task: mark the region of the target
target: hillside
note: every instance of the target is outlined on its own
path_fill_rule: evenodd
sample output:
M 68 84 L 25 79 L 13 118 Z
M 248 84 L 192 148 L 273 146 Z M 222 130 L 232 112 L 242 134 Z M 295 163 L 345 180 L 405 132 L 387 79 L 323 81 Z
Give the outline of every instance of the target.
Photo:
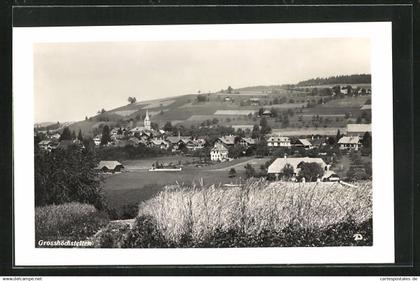
M 121 106 L 91 117 L 86 120 L 71 124 L 70 129 L 75 131 L 82 130 L 83 134 L 94 135 L 100 133 L 102 128 L 105 124 L 114 127 L 130 127 L 141 126 L 147 110 L 151 116 L 151 120 L 161 128 L 169 121 L 173 125 L 181 125 L 185 127 L 216 124 L 241 128 L 251 128 L 260 122 L 257 112 L 262 108 L 271 110 L 275 115 L 268 119 L 269 125 L 276 130 L 285 128 L 298 130 L 312 128 L 344 128 L 348 122 L 355 122 L 362 114 L 360 107 L 370 100 L 370 95 L 357 96 L 347 95 L 337 99 L 331 97 L 332 93 L 327 85 L 318 87 L 317 91 L 313 91 L 313 87 L 284 85 L 282 86 L 259 86 L 225 90 L 213 93 L 192 94 L 133 103 Z M 370 84 L 353 84 L 354 94 L 361 87 L 370 90 Z M 336 80 L 330 78 L 323 79 L 322 84 Z M 311 79 L 297 84 L 298 85 L 309 85 Z M 312 81 L 322 81 L 317 78 Z M 353 85 L 350 83 L 342 83 L 346 85 Z

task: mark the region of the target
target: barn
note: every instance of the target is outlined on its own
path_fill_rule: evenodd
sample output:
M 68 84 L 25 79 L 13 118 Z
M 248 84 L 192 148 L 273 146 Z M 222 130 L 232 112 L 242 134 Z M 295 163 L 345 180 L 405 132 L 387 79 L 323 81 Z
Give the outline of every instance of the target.
M 124 167 L 120 162 L 116 161 L 100 161 L 98 167 L 97 165 L 97 169 L 102 171 L 103 172 L 112 172 L 110 173 L 120 172 L 124 170 Z

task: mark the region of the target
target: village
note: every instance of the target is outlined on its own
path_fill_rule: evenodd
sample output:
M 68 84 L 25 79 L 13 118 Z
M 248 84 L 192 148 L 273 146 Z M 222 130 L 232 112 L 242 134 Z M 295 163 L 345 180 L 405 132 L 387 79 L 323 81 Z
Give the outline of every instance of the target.
M 342 135 L 339 130 L 336 136 L 330 136 L 315 134 L 304 136 L 287 136 L 276 130 L 276 132 L 262 128 L 270 116 L 269 110 L 264 110 L 260 117 L 262 126 L 254 126 L 252 132 L 249 128 L 244 131 L 240 128 L 232 128 L 233 132 L 210 140 L 205 136 L 181 135 L 180 131 L 168 132 L 162 129 L 153 129 L 151 117 L 147 110 L 142 126 L 109 128 L 104 126 L 103 133 L 93 137 L 94 146 L 104 148 L 144 147 L 168 155 L 200 156 L 200 162 L 195 166 L 212 165 L 216 163 L 227 162 L 243 157 L 250 157 L 260 158 L 269 156 L 271 160 L 265 174 L 267 179 L 276 180 L 299 181 L 339 181 L 340 177 L 331 168 L 337 160 L 337 148 L 340 154 L 363 150 L 364 154 L 370 154 L 371 136 L 371 124 L 348 124 Z M 85 147 L 82 135 L 77 136 L 74 132 L 68 137 L 63 139 L 63 133 L 44 134 L 44 139 L 38 143 L 40 149 L 47 151 L 58 149 L 65 149 L 70 146 Z M 116 159 L 102 159 L 96 167 L 104 173 L 114 173 L 124 171 L 124 165 Z M 174 160 L 167 163 L 153 163 L 149 170 L 151 172 L 167 171 L 182 172 L 182 163 L 176 164 Z M 300 173 L 303 164 L 314 164 L 317 165 L 311 174 L 304 175 Z M 230 174 L 231 178 L 237 173 L 232 167 Z

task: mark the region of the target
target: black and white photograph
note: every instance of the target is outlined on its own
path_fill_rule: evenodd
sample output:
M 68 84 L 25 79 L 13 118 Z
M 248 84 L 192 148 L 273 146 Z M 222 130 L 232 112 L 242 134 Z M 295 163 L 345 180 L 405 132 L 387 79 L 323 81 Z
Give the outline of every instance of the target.
M 392 75 L 385 58 L 379 58 L 383 64 L 378 70 L 378 44 L 375 38 L 360 31 L 373 32 L 377 26 L 389 31 L 389 25 L 357 23 L 354 31 L 339 35 L 336 31 L 346 29 L 339 24 L 330 34 L 310 30 L 319 30 L 318 26 L 259 25 L 167 27 L 142 27 L 123 34 L 115 39 L 105 37 L 107 29 L 89 38 L 89 28 L 68 31 L 67 37 L 47 37 L 40 27 L 41 40 L 32 40 L 27 56 L 17 57 L 16 62 L 31 58 L 25 70 L 32 78 L 24 87 L 34 94 L 16 99 L 33 117 L 15 122 L 25 124 L 26 145 L 32 144 L 25 155 L 33 172 L 16 180 L 30 183 L 21 194 L 33 207 L 32 231 L 25 234 L 29 246 L 35 251 L 47 250 L 52 253 L 67 249 L 90 251 L 96 255 L 113 248 L 184 250 L 211 250 L 213 258 L 232 249 L 301 251 L 306 250 L 335 251 L 325 255 L 327 260 L 341 262 L 336 253 L 360 249 L 367 259 L 392 259 L 393 232 L 380 230 L 388 221 L 393 222 L 392 213 L 383 208 L 392 201 L 392 163 L 386 164 L 384 159 L 392 160 L 392 140 L 385 134 L 392 131 L 392 113 L 382 116 L 392 92 L 386 78 Z M 391 249 L 383 254 L 368 254 L 385 243 Z M 268 30 L 284 30 L 282 36 L 268 36 Z M 56 33 L 66 34 L 66 28 L 50 28 Z M 345 262 L 353 256 L 343 254 Z M 390 49 L 386 46 L 381 46 L 382 53 Z M 288 32 L 296 26 L 296 33 Z M 304 252 L 292 254 L 303 256 Z

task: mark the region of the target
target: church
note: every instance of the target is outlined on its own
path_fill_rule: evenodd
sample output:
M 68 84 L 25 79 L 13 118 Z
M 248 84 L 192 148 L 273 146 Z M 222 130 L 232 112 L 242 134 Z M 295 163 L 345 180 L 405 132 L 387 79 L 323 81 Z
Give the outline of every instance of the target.
M 148 131 L 152 131 L 151 124 L 150 116 L 147 109 L 146 114 L 143 122 L 143 126 L 141 127 L 135 127 L 130 130 L 132 133 Z

